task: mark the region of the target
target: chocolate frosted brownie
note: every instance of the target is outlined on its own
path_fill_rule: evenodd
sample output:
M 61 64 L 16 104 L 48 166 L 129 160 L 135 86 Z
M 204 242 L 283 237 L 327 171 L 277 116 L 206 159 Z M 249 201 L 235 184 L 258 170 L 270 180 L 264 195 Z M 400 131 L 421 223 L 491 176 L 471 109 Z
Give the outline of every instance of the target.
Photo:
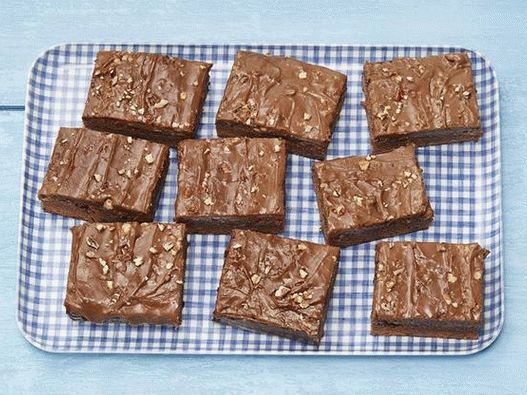
M 324 67 L 305 63 L 291 58 L 266 55 L 243 51 L 239 51 L 235 59 L 216 118 L 216 127 L 219 136 L 280 137 L 287 141 L 288 151 L 300 155 L 320 159 L 324 158 L 345 96 L 347 76 Z
M 181 324 L 183 301 L 183 285 L 187 245 L 185 224 L 141 223 L 93 223 L 72 227 L 73 240 L 65 303 L 67 313 L 74 319 L 83 319 L 98 323 L 110 321 L 126 322 L 133 324 L 168 324 L 177 326 Z
M 490 252 L 476 244 L 457 244 L 420 242 L 379 242 L 376 247 L 376 256 L 373 299 L 371 319 L 371 335 L 400 335 L 468 339 L 477 339 L 483 324 L 484 259 Z
M 61 215 L 97 222 L 114 222 L 131 220 L 148 221 L 152 220 L 169 163 L 169 146 L 130 137 L 99 132 L 83 128 L 60 128 L 46 175 L 38 195 L 44 211 Z
M 417 59 L 411 58 L 398 58 L 390 61 L 365 64 L 363 76 L 364 106 L 366 111 L 374 152 L 384 152 L 409 143 L 419 146 L 478 140 L 482 136 L 476 90 L 474 84 L 470 60 L 466 53 L 452 53 L 443 55 Z
M 339 248 L 250 231 L 234 230 L 225 255 L 225 262 L 221 276 L 213 318 L 217 321 L 251 330 L 266 332 L 319 344 L 324 332 L 324 323 L 338 267 Z
M 223 139 L 181 141 L 177 148 L 179 169 L 176 205 L 176 221 L 187 223 L 189 233 L 228 233 L 235 228 L 252 229 L 272 233 L 283 231 L 285 219 L 285 177 L 287 156 L 285 142 L 280 139 L 263 139 L 227 138 Z
M 211 64 L 154 54 L 113 51 L 100 51 L 97 56 L 83 116 L 84 124 L 90 128 L 107 132 L 113 132 L 167 144 L 174 146 L 180 140 L 194 137 L 208 88 L 209 72 Z
M 314 183 L 320 215 L 322 229 L 329 244 L 340 246 L 347 246 L 425 229 L 429 227 L 433 219 L 433 212 L 426 193 L 422 172 L 418 165 L 413 146 L 399 148 L 391 152 L 363 157 L 347 157 L 314 163 L 313 170 Z

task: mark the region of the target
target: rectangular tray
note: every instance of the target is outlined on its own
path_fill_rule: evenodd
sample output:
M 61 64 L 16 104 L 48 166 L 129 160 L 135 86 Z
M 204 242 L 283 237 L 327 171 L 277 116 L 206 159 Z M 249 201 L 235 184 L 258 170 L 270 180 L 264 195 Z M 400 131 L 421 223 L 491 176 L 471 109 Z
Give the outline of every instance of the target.
M 99 352 L 120 353 L 334 355 L 438 355 L 475 353 L 489 346 L 498 336 L 503 324 L 503 295 L 499 105 L 498 81 L 490 64 L 478 53 L 467 50 L 472 60 L 484 134 L 480 142 L 418 148 L 418 158 L 423 168 L 429 194 L 435 213 L 435 220 L 429 230 L 393 239 L 457 242 L 478 242 L 492 252 L 486 261 L 484 329 L 478 341 L 407 337 L 373 337 L 369 335 L 374 255 L 374 242 L 344 249 L 325 328 L 326 333 L 319 348 L 300 342 L 263 334 L 252 333 L 212 322 L 211 316 L 228 236 L 190 235 L 182 325 L 178 330 L 165 326 L 110 324 L 99 325 L 73 321 L 66 316 L 63 303 L 69 259 L 71 238 L 69 228 L 80 221 L 42 212 L 37 191 L 43 179 L 59 126 L 79 127 L 96 51 L 114 49 L 154 52 L 214 63 L 209 90 L 198 134 L 198 138 L 215 137 L 214 118 L 235 54 L 239 49 L 290 56 L 336 69 L 348 75 L 347 93 L 327 158 L 370 153 L 369 136 L 362 101 L 361 81 L 362 65 L 366 60 L 379 61 L 402 56 L 423 56 L 465 50 L 458 47 L 348 46 L 316 45 L 110 45 L 70 44 L 51 48 L 36 60 L 29 76 L 27 99 L 22 179 L 18 293 L 18 324 L 26 339 L 39 348 L 53 352 Z M 286 236 L 322 243 L 324 238 L 319 229 L 319 218 L 311 178 L 312 159 L 288 155 Z M 170 167 L 156 216 L 156 220 L 169 221 L 173 218 L 177 170 L 175 153 L 172 149 Z

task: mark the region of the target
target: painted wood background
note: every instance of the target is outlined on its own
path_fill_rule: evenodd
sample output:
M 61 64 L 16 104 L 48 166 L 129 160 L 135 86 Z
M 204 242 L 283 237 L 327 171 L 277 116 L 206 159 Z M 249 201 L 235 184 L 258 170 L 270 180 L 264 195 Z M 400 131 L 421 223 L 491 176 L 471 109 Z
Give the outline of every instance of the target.
M 125 2 L 113 1 L 29 1 L 1 0 L 0 5 L 0 210 L 2 217 L 0 236 L 0 380 L 2 393 L 180 393 L 319 393 L 370 392 L 522 393 L 527 393 L 527 291 L 527 256 L 524 243 L 527 235 L 527 81 L 527 1 L 444 1 L 426 4 L 422 1 L 307 1 L 259 0 Z M 380 358 L 148 356 L 90 355 L 53 355 L 37 350 L 23 339 L 16 326 L 16 251 L 23 122 L 23 107 L 27 74 L 33 60 L 48 47 L 65 42 L 203 43 L 216 42 L 386 44 L 455 44 L 482 52 L 493 63 L 501 83 L 502 153 L 506 312 L 505 326 L 501 336 L 490 349 L 471 357 Z

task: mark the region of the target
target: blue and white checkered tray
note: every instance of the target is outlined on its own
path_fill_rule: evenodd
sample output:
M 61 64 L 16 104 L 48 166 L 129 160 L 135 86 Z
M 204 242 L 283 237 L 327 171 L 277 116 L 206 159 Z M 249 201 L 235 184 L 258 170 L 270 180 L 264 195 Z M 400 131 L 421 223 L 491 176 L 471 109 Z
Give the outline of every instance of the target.
M 264 334 L 251 333 L 212 322 L 211 318 L 228 236 L 190 235 L 182 326 L 178 329 L 166 326 L 111 324 L 100 325 L 70 320 L 65 313 L 63 303 L 70 251 L 70 227 L 80 222 L 69 218 L 44 213 L 37 198 L 37 191 L 43 179 L 59 126 L 80 126 L 82 112 L 96 52 L 103 49 L 155 52 L 213 63 L 210 86 L 198 134 L 198 138 L 215 137 L 214 119 L 235 54 L 240 49 L 290 56 L 329 67 L 348 74 L 348 86 L 343 108 L 329 150 L 328 158 L 368 153 L 370 149 L 366 117 L 361 105 L 361 70 L 365 60 L 379 61 L 401 56 L 421 56 L 465 50 L 453 47 L 410 47 L 294 45 L 59 45 L 47 51 L 37 59 L 30 73 L 26 106 L 21 224 L 20 229 L 18 296 L 18 323 L 23 334 L 35 346 L 51 352 L 176 353 L 198 354 L 330 354 L 334 355 L 409 354 L 468 354 L 484 349 L 496 339 L 502 327 L 504 314 L 501 226 L 500 146 L 498 81 L 490 64 L 479 54 L 470 51 L 481 112 L 483 139 L 479 142 L 420 148 L 418 152 L 436 219 L 429 230 L 396 238 L 406 240 L 461 242 L 478 242 L 492 253 L 486 260 L 484 330 L 478 341 L 406 337 L 373 337 L 369 335 L 374 257 L 374 242 L 344 249 L 326 322 L 324 338 L 319 348 L 303 343 Z M 312 160 L 289 154 L 286 188 L 287 204 L 286 236 L 323 243 L 311 175 Z M 173 218 L 177 169 L 176 156 L 172 150 L 170 167 L 156 216 L 156 220 L 169 221 Z

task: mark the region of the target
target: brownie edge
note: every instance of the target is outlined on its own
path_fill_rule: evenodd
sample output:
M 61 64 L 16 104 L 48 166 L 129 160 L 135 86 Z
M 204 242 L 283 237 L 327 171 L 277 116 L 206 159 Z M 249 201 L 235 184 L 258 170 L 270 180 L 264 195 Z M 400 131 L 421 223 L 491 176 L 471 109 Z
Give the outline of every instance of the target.
M 424 336 L 465 339 L 477 339 L 483 325 L 484 299 L 484 261 L 489 252 L 476 243 L 460 244 L 423 242 L 379 242 L 376 248 L 374 287 L 371 318 L 371 334 L 376 335 L 393 335 Z
M 283 138 L 287 144 L 288 151 L 295 154 L 317 159 L 324 159 L 345 97 L 347 82 L 347 75 L 322 66 L 306 63 L 290 57 L 267 55 L 245 51 L 239 51 L 235 58 L 216 117 L 216 126 L 219 137 L 270 137 Z
M 86 223 L 72 228 L 72 251 L 64 304 L 68 315 L 74 319 L 81 319 L 97 323 L 110 322 L 123 322 L 131 324 L 164 324 L 177 326 L 181 325 L 183 302 L 183 284 L 185 273 L 187 246 L 186 228 L 184 224 L 156 223 L 134 223 Z
M 281 139 L 220 138 L 220 139 L 185 140 L 178 144 L 177 150 L 179 171 L 178 176 L 178 187 L 175 205 L 175 221 L 187 224 L 189 233 L 229 234 L 233 229 L 251 229 L 269 233 L 277 233 L 283 230 L 285 222 L 285 181 L 287 158 L 286 143 Z
M 60 128 L 57 137 L 47 171 L 38 194 L 44 211 L 65 216 L 96 222 L 152 221 L 169 164 L 169 146 L 139 139 L 82 128 Z
M 338 248 L 251 231 L 234 230 L 225 255 L 225 261 L 220 281 L 213 320 L 254 331 L 265 332 L 294 339 L 301 339 L 318 345 L 324 333 L 324 324 L 337 271 L 340 251 Z
M 375 155 L 345 157 L 318 162 L 313 165 L 313 179 L 322 228 L 327 243 L 342 247 L 348 246 L 426 229 L 430 226 L 433 219 L 433 212 L 427 195 L 422 171 L 418 165 L 414 146 L 406 146 L 387 153 Z
M 181 140 L 194 137 L 198 126 L 208 88 L 209 74 L 212 64 L 150 53 L 113 51 L 99 51 L 96 57 L 95 65 L 82 119 L 86 126 L 96 130 L 118 133 L 174 146 Z
M 478 140 L 482 136 L 479 108 L 470 59 L 466 53 L 449 53 L 443 55 L 420 58 L 396 58 L 385 62 L 365 63 L 363 71 L 363 90 L 365 97 L 364 104 L 374 153 L 386 152 L 409 143 L 421 146 Z

